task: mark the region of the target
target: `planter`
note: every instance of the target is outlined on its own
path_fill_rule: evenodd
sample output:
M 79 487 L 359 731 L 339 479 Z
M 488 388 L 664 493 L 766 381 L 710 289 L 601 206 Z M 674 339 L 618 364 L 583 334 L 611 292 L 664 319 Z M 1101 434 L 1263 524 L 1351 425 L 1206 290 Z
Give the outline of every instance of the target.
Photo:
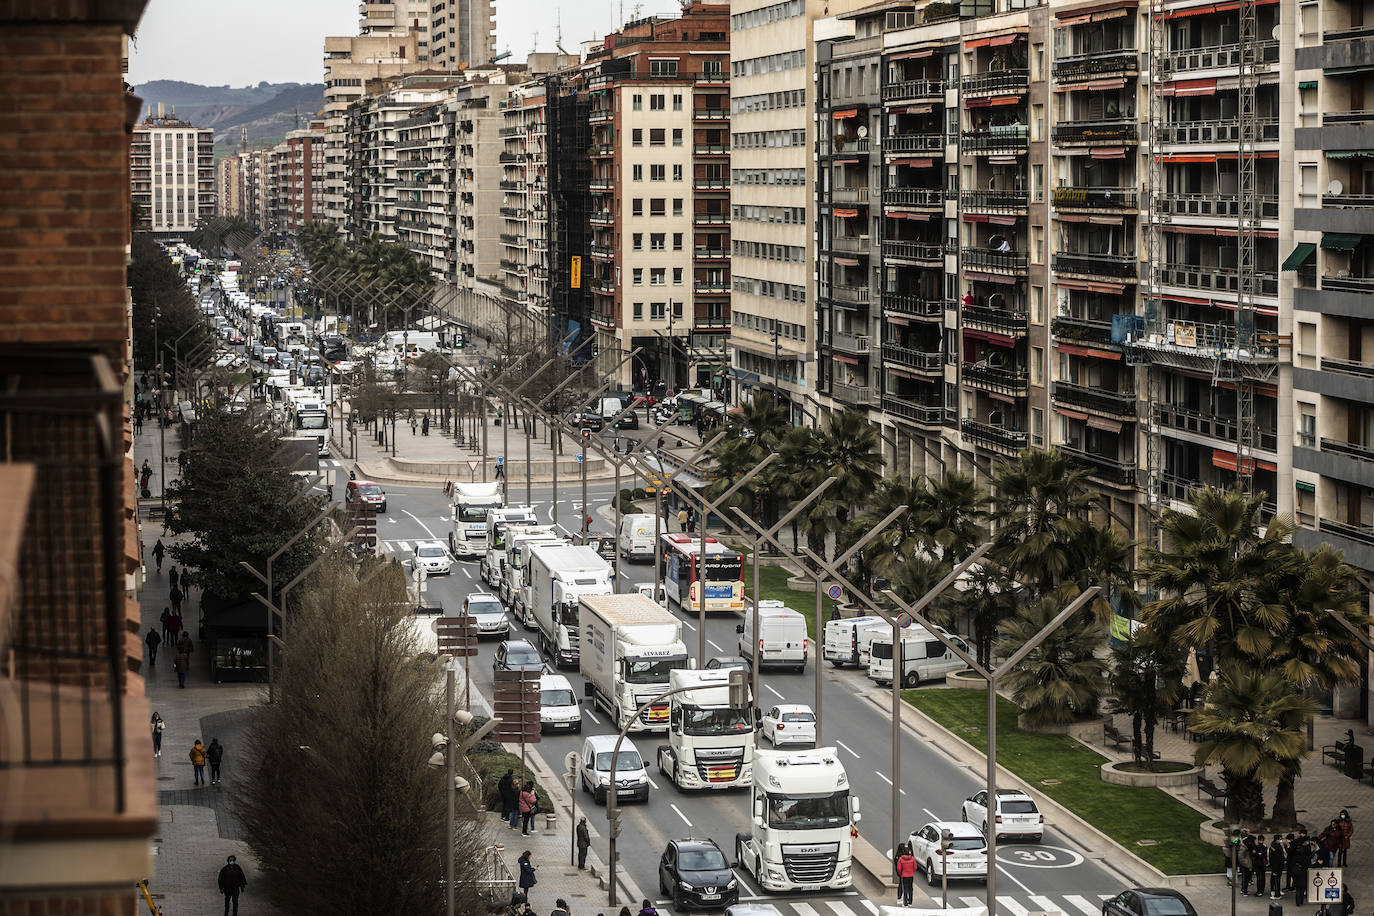
M 951 688 L 970 689 L 986 691 L 987 687 L 987 681 L 971 669 L 966 669 L 951 673 L 946 676 L 946 686 Z
M 1198 777 L 1203 771 L 1202 767 L 1188 766 L 1182 761 L 1160 761 L 1156 763 L 1182 763 L 1188 768 L 1170 772 L 1138 772 L 1122 768 L 1134 765 L 1129 761 L 1120 761 L 1104 764 L 1101 768 L 1101 779 L 1109 784 L 1139 787 L 1148 787 L 1169 788 L 1195 785 Z
M 787 579 L 786 587 L 790 590 L 811 594 L 815 592 L 816 583 L 814 579 L 808 577 L 798 576 L 792 576 Z
M 1226 845 L 1228 832 L 1233 828 L 1215 819 L 1210 819 L 1200 824 L 1199 835 L 1202 841 L 1222 848 Z

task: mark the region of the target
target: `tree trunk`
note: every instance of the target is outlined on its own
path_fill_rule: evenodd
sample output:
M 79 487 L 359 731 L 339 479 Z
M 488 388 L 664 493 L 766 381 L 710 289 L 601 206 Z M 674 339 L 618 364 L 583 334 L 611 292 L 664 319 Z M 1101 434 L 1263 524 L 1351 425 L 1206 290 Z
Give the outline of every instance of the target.
M 1152 714 L 1142 715 L 1143 746 L 1145 757 L 1146 772 L 1154 772 L 1155 767 L 1154 746 L 1154 737 L 1157 721 L 1156 716 Z
M 1294 829 L 1297 825 L 1295 798 L 1295 784 L 1298 773 L 1295 766 L 1289 765 L 1277 783 L 1276 795 L 1271 818 L 1274 827 L 1290 830 Z
M 1137 763 L 1141 762 L 1144 743 L 1142 733 L 1142 716 L 1138 713 L 1132 714 L 1132 726 L 1133 732 L 1132 739 L 1133 755 Z M 1148 761 L 1148 757 L 1144 758 Z
M 1256 828 L 1264 816 L 1262 786 L 1252 775 L 1235 773 L 1229 770 L 1223 769 L 1222 777 L 1227 791 L 1225 810 L 1225 817 L 1228 822 L 1249 828 Z

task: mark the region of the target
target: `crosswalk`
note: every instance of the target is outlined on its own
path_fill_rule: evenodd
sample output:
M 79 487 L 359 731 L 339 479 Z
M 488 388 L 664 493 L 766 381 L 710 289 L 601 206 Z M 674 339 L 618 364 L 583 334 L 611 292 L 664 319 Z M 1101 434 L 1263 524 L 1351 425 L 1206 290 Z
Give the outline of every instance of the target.
M 1111 894 L 1013 895 L 997 895 L 997 912 L 1009 916 L 1100 916 L 1103 902 L 1112 898 Z M 880 905 L 895 905 L 895 901 L 870 901 L 853 894 L 834 898 L 791 899 L 785 896 L 743 896 L 740 903 L 751 904 L 769 904 L 783 916 L 880 916 Z M 966 889 L 960 888 L 958 893 L 951 889 L 949 901 L 951 907 L 984 907 L 984 896 L 968 894 Z M 667 912 L 679 916 L 669 900 L 654 904 L 660 913 Z M 940 896 L 937 890 L 932 904 L 914 900 L 913 906 L 939 907 Z

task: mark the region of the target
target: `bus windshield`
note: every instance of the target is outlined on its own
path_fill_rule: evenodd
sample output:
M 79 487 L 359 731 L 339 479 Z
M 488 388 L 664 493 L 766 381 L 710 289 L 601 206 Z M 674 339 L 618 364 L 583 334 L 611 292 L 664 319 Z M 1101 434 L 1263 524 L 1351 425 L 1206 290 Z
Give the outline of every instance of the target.
M 742 577 L 742 558 L 738 555 L 707 556 L 704 565 L 708 582 L 729 582 L 740 581 Z

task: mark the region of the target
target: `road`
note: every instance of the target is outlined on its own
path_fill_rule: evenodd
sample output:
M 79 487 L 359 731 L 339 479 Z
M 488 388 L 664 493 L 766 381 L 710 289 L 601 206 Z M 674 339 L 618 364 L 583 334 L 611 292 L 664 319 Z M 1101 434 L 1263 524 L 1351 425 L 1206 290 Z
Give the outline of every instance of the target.
M 827 668 L 823 674 L 824 744 L 836 747 L 862 805 L 861 835 L 879 851 L 891 848 L 891 743 L 890 694 L 854 670 Z M 1065 830 L 1049 824 L 1042 844 L 999 843 L 999 911 L 1018 916 L 1047 908 L 1074 915 L 1100 913 L 1101 900 L 1128 885 L 1128 880 L 1094 855 Z M 658 856 L 668 838 L 709 835 L 731 853 L 735 833 L 746 824 L 746 795 L 742 791 L 684 794 L 653 771 L 649 803 L 624 806 L 620 862 L 647 893 L 656 890 Z M 898 817 L 905 837 L 930 819 L 958 820 L 962 800 L 982 786 L 982 771 L 969 770 L 937 744 L 904 729 L 901 740 L 902 788 Z M 416 540 L 444 540 L 448 529 L 447 501 L 440 489 L 388 487 L 388 513 L 379 519 L 378 534 L 385 550 L 407 557 Z M 815 705 L 814 670 L 800 674 L 765 671 L 760 679 L 758 703 L 795 702 Z M 451 576 L 430 578 L 427 593 L 448 607 L 457 607 L 466 593 L 481 588 L 475 561 L 456 563 Z M 707 652 L 721 655 L 738 654 L 735 617 L 714 615 L 706 623 Z M 557 770 L 566 752 L 580 750 L 581 735 L 546 735 L 537 750 Z M 574 480 L 560 486 L 559 520 L 575 527 L 580 514 L 580 483 Z M 472 663 L 474 682 L 489 692 L 494 642 L 482 642 Z M 829 895 L 827 905 L 834 916 L 861 916 L 866 903 L 853 893 Z M 770 898 L 798 916 L 826 916 L 815 896 Z M 653 580 L 652 564 L 626 564 L 620 575 L 625 586 Z M 584 708 L 584 733 L 614 734 L 601 711 Z M 594 507 L 607 504 L 613 487 L 609 483 L 590 483 L 587 498 Z M 700 620 L 683 615 L 684 640 L 695 655 Z M 951 898 L 982 898 L 982 883 L 952 885 Z M 542 517 L 549 518 L 550 488 L 540 487 L 533 494 Z M 653 759 L 658 737 L 645 735 L 635 741 L 646 760 Z M 750 880 L 741 874 L 746 898 L 762 897 Z M 593 533 L 610 533 L 609 526 L 593 513 Z M 526 635 L 512 620 L 512 638 Z M 604 817 L 598 809 L 592 820 L 604 826 Z M 580 684 L 576 671 L 569 671 L 575 687 Z M 578 802 L 590 803 L 590 796 L 581 794 Z

